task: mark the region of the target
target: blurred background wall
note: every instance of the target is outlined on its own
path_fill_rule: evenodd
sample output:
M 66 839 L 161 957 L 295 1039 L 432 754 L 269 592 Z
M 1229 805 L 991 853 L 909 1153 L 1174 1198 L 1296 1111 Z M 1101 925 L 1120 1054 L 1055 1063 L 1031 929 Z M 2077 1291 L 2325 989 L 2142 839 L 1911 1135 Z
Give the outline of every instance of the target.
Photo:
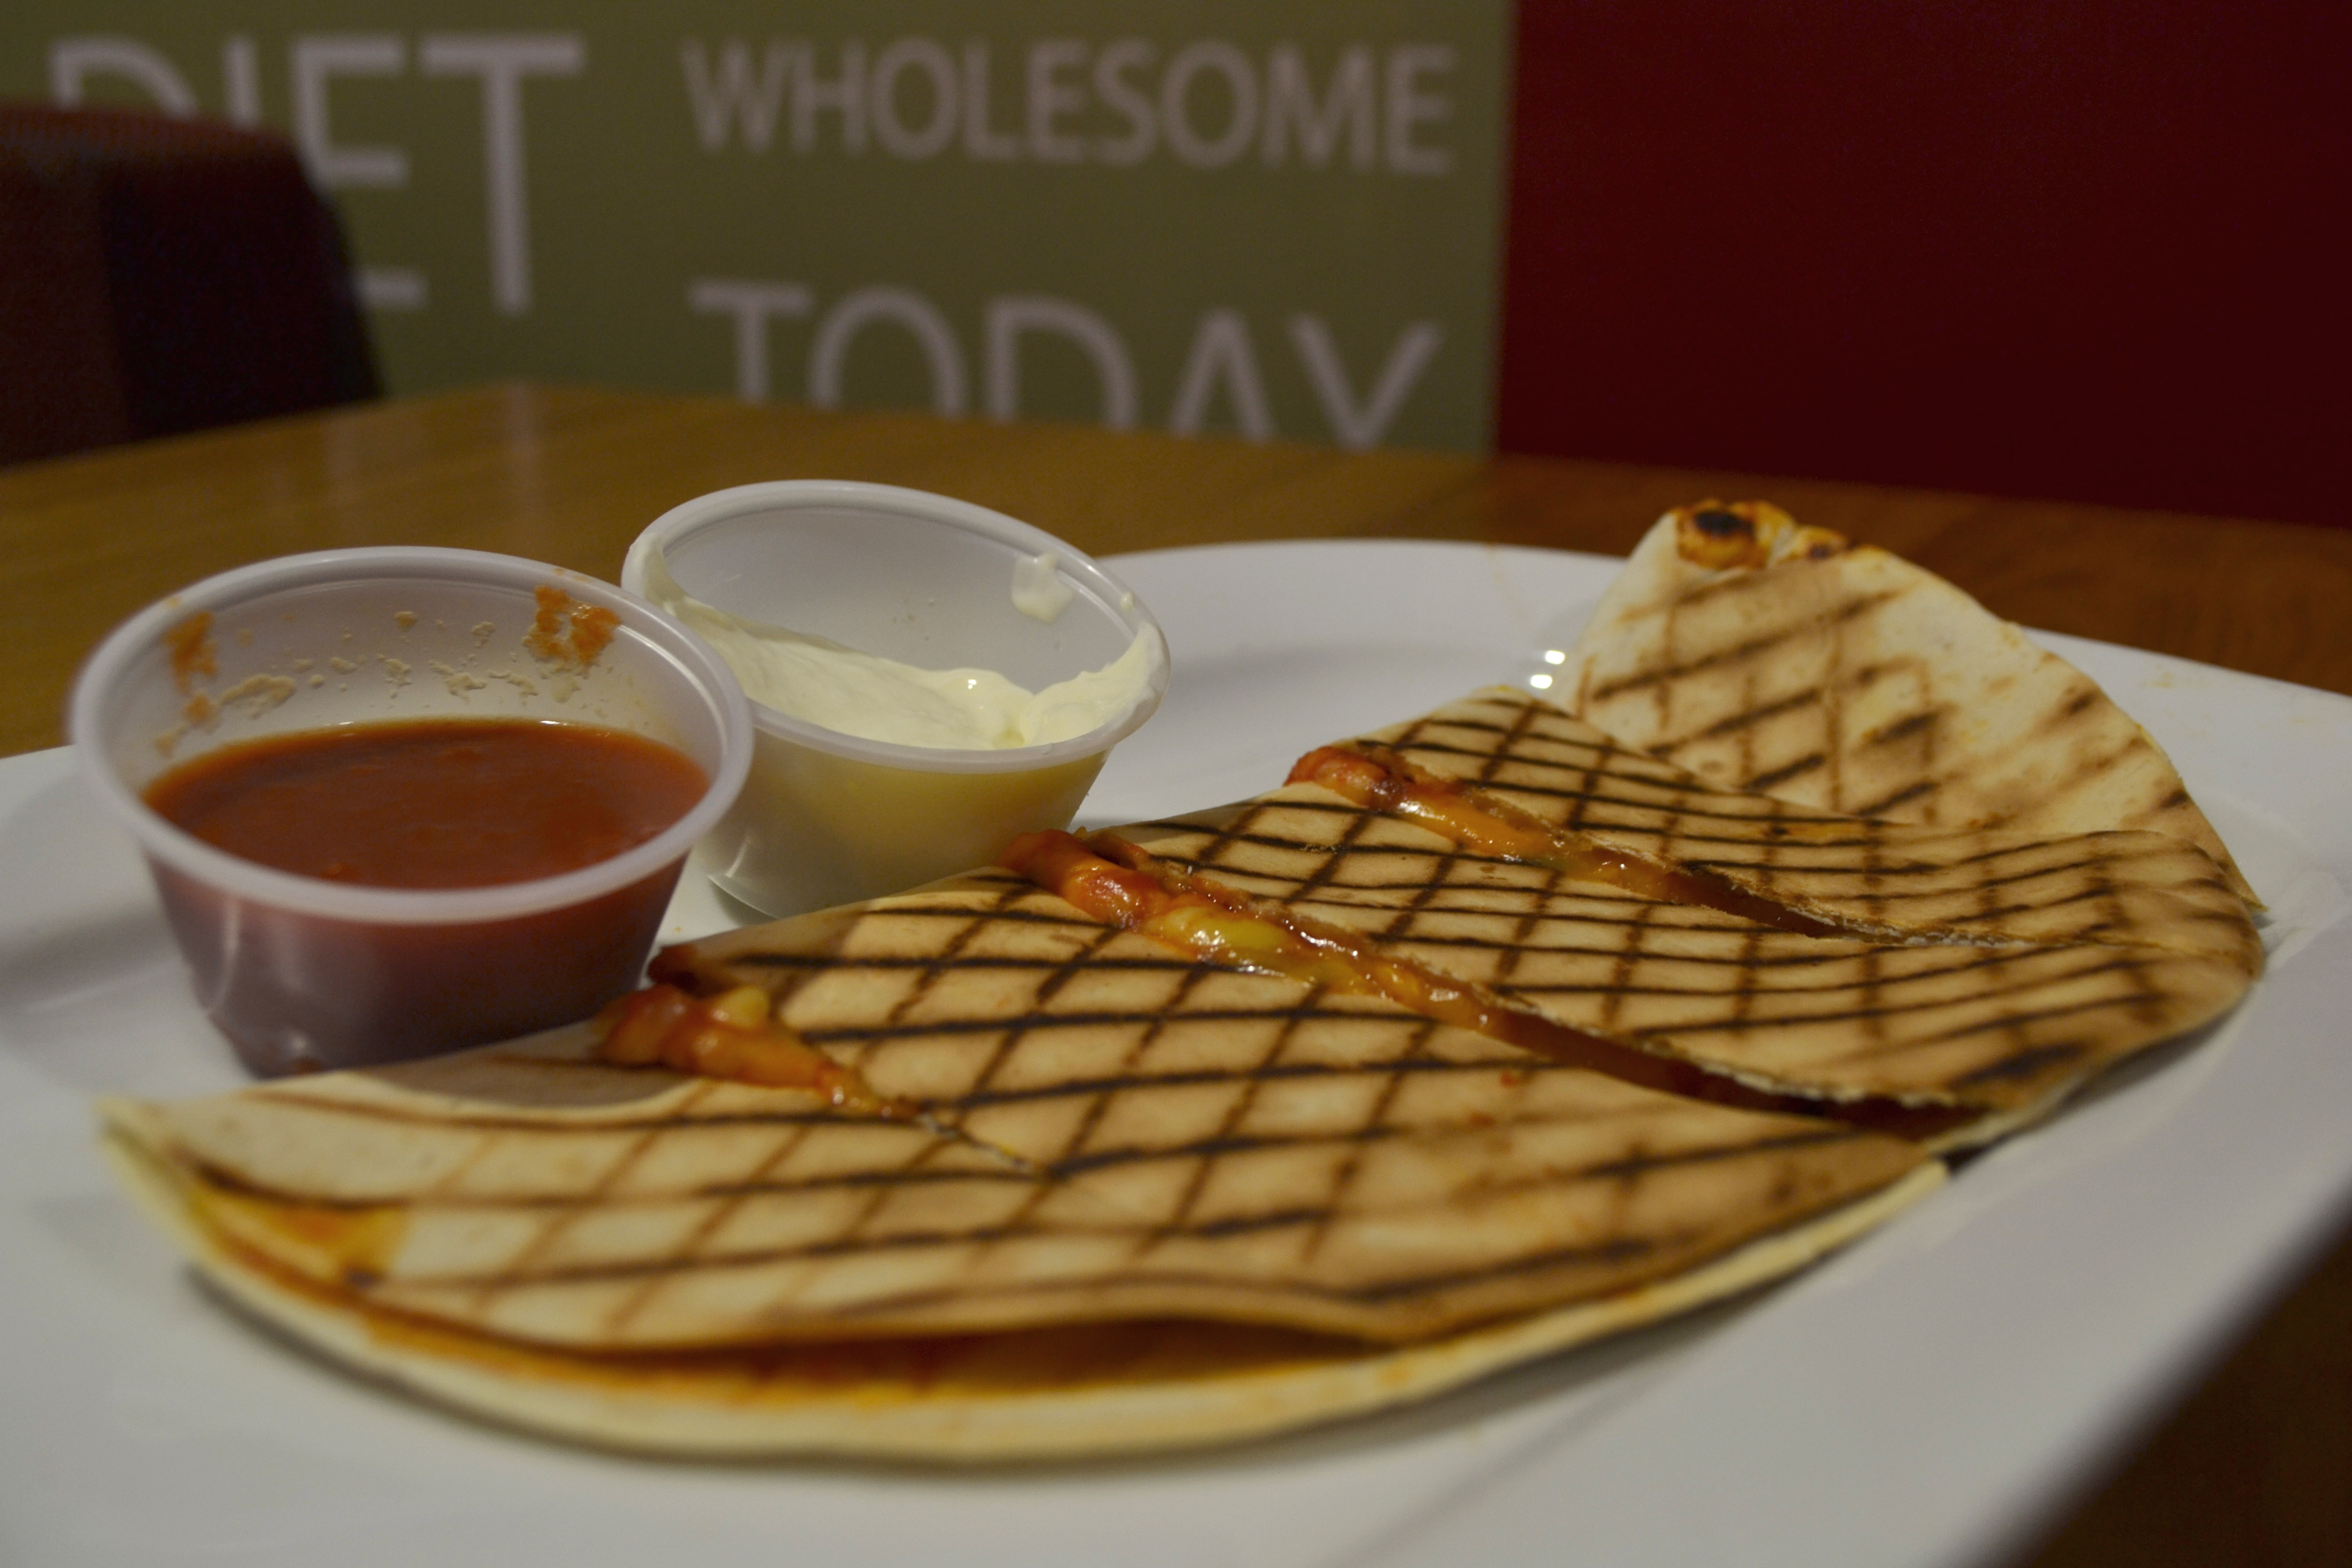
M 2352 441 L 2352 8 L 2336 0 L 1919 0 L 1865 5 L 1830 0 L 1523 0 L 1517 10 L 1518 87 L 1496 436 L 1504 447 L 2351 524 L 2344 470 Z
M 1163 4 L 1151 0 L 679 0 L 656 8 L 611 0 L 499 0 L 454 9 L 425 0 L 14 1 L 0 16 L 0 96 L 198 112 L 284 131 L 343 216 L 387 388 L 396 394 L 518 375 L 1332 441 L 1475 448 L 1487 441 L 1509 55 L 1505 0 Z
M 384 382 L 395 395 L 513 374 L 1335 442 L 1506 450 L 1715 467 L 2328 522 L 2352 522 L 2339 475 L 2352 406 L 2346 257 L 2352 254 L 2352 7 L 2320 0 L 1918 0 L 1877 6 L 1801 0 L 680 0 L 657 11 L 609 0 L 498 0 L 454 13 L 420 0 L 17 0 L 0 16 L 0 96 L 194 111 L 283 130 L 343 216 Z

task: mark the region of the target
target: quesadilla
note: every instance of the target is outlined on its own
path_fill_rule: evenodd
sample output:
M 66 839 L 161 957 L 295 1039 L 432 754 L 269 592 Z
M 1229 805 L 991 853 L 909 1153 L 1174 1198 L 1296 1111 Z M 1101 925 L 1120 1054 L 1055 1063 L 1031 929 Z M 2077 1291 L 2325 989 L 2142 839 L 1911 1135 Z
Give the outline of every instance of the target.
M 711 1451 L 1043 1453 L 1234 1436 L 1427 1393 L 1497 1364 L 1752 1284 L 1806 1259 L 1934 1184 L 1938 1168 L 1913 1144 L 1833 1123 L 1696 1102 L 1539 1058 L 1370 997 L 1201 962 L 1094 921 L 1024 880 L 988 872 L 903 896 L 718 938 L 667 959 L 665 973 L 707 990 L 761 984 L 782 1026 L 858 1075 L 873 1100 L 609 1066 L 588 1029 L 399 1068 L 294 1079 L 175 1105 L 108 1104 L 110 1142 L 134 1185 L 231 1295 L 332 1353 L 514 1422 L 628 1445 Z M 838 1394 L 842 1378 L 887 1414 L 867 1426 Z M 1083 1325 L 1059 1376 L 1053 1331 Z M 940 1393 L 917 1374 L 926 1363 L 961 1369 Z M 698 1437 L 680 1411 L 725 1410 Z M 814 1347 L 856 1342 L 836 1363 Z
M 1897 556 L 1795 521 L 1767 503 L 1706 501 L 1668 512 L 1645 536 L 1596 609 L 1553 687 L 1569 709 L 1620 742 L 1672 763 L 1720 789 L 1751 791 L 1827 812 L 1953 829 L 1995 828 L 2052 837 L 2116 829 L 2163 832 L 2203 849 L 2242 899 L 2255 896 L 2162 750 L 2088 678 L 1949 584 Z
M 1459 1020 L 1532 1048 L 1573 1051 L 1595 1041 L 1695 1066 L 1764 1093 L 1824 1101 L 1839 1113 L 1951 1148 L 1983 1142 L 2045 1112 L 2074 1087 L 2121 1058 L 2206 1023 L 2235 1004 L 2262 964 L 2248 910 L 2200 849 L 2162 835 L 2114 833 L 2051 839 L 1915 828 L 1850 819 L 1704 785 L 1523 693 L 1498 689 L 1303 759 L 1291 785 L 1232 808 L 1097 835 L 1103 856 L 1339 951 L 1360 968 L 1403 975 L 1382 993 L 1410 1006 L 1450 985 Z M 1946 1107 L 1943 1121 L 1892 1113 Z
M 1118 831 L 1105 847 L 1132 846 L 1137 863 L 1191 886 L 1225 889 L 1296 927 L 1362 938 L 1371 952 L 1475 990 L 1504 1015 L 1527 1015 L 1570 1032 L 1695 1065 L 1768 1093 L 1815 1099 L 1835 1109 L 1872 1100 L 1968 1111 L 1949 1124 L 1918 1129 L 1940 1148 L 1977 1144 L 2044 1111 L 2071 1089 L 2115 1060 L 2216 1017 L 2242 995 L 2248 977 L 2236 963 L 2209 956 L 2092 944 L 1892 944 L 1860 937 L 1808 937 L 1700 907 L 1667 904 L 1603 885 L 1576 885 L 1549 869 L 1475 854 L 1411 824 L 1366 812 L 1315 785 L 1292 786 L 1212 822 L 1168 822 Z
M 2084 942 L 2209 954 L 2258 973 L 2262 949 L 2246 906 L 2206 853 L 2167 834 L 2119 832 L 2039 837 L 2010 831 L 1936 829 L 1847 817 L 1747 792 L 1715 788 L 1675 766 L 1634 752 L 1549 703 L 1514 689 L 1494 688 L 1332 750 L 1391 765 L 1410 784 L 1422 779 L 1455 789 L 1486 812 L 1536 829 L 1566 854 L 1591 846 L 1751 895 L 1832 929 L 1901 942 Z
M 1288 785 L 1233 807 L 1094 836 L 1031 835 L 993 870 L 666 951 L 646 988 L 590 1025 L 424 1063 L 283 1081 L 174 1105 L 108 1101 L 106 1148 L 133 1194 L 235 1302 L 352 1368 L 516 1426 L 609 1446 L 711 1457 L 815 1452 L 964 1460 L 1090 1455 L 1232 1440 L 1428 1396 L 1493 1370 L 1759 1286 L 1866 1232 L 1943 1179 L 1936 1152 L 1975 1146 L 2040 1116 L 2103 1067 L 2220 1016 L 2262 967 L 2242 884 L 2161 802 L 2141 831 L 2032 832 L 1957 819 L 1967 777 L 1906 797 L 1938 804 L 1908 826 L 1701 778 L 1522 693 L 1497 689 L 1306 757 Z M 1694 523 L 1706 571 L 1765 574 L 1851 554 L 1839 537 L 1750 508 L 1744 529 Z M 2111 798 L 2139 763 L 2076 770 Z

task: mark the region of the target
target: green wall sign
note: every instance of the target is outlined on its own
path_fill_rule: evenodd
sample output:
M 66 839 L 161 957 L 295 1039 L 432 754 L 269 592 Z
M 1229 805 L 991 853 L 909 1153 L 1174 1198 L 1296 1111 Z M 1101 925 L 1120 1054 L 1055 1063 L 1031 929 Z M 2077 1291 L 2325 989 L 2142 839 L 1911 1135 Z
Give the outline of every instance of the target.
M 1475 448 L 1487 440 L 1508 58 L 1506 0 L 1151 4 L 1149 0 L 819 0 L 768 5 L 689 0 L 661 7 L 520 0 L 460 7 L 226 0 L 212 5 L 18 0 L 0 21 L 0 93 L 58 101 L 139 103 L 270 124 L 289 133 L 345 216 L 388 384 L 404 393 L 518 374 L 808 400 L 1330 441 Z

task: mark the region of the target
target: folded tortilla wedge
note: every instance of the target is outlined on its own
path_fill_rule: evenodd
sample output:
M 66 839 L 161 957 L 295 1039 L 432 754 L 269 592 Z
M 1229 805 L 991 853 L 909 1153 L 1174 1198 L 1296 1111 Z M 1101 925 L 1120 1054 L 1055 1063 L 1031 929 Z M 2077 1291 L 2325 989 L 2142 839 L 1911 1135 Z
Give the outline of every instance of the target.
M 1622 743 L 1669 761 L 1718 788 L 1753 791 L 1828 812 L 1957 829 L 2001 828 L 2047 837 L 2116 829 L 2163 832 L 2202 848 L 2242 899 L 2256 897 L 2161 749 L 2089 679 L 1945 581 L 1891 553 L 1794 521 L 1767 503 L 1706 501 L 1666 513 L 1643 540 L 1596 609 L 1553 687 L 1570 710 Z
M 107 1103 L 108 1144 L 131 1185 L 223 1289 L 262 1317 L 350 1364 L 517 1426 L 623 1447 L 698 1453 L 845 1452 L 982 1459 L 1226 1440 L 1425 1395 L 1496 1367 L 1760 1283 L 1852 1237 L 1934 1185 L 1941 1169 L 1913 1144 L 1824 1121 L 1697 1103 L 1541 1058 L 1379 1001 L 1202 963 L 1096 921 L 1018 878 L 985 872 L 891 899 L 716 938 L 669 962 L 712 983 L 761 984 L 784 1022 L 909 1112 L 853 1115 L 810 1094 L 604 1064 L 586 1028 L 410 1066 L 293 1079 L 178 1104 Z
M 1969 1112 L 1921 1134 L 1940 1149 L 1980 1143 L 2035 1119 L 2105 1066 L 2217 1017 L 2239 1000 L 2262 963 L 2249 912 L 2200 850 L 2161 835 L 2113 833 L 2057 839 L 1952 833 L 1842 818 L 1700 784 L 1665 764 L 1631 753 L 1526 694 L 1497 689 L 1349 745 L 1406 787 L 1361 803 L 1310 781 L 1199 816 L 1120 828 L 1097 838 L 1107 851 L 1160 878 L 1352 947 L 1365 963 L 1402 963 L 1515 1015 L 1717 1072 L 1759 1090 L 1851 1105 L 1873 1100 Z M 1729 893 L 1724 907 L 1657 896 L 1603 879 L 1590 853 L 1595 846 Z M 1804 913 L 1812 930 L 1796 931 L 1737 912 L 1740 898 Z M 1465 841 L 1465 805 L 1507 839 L 1507 852 Z M 1436 793 L 1420 816 L 1401 810 L 1423 785 Z
M 1549 703 L 1514 688 L 1493 688 L 1341 746 L 1391 762 L 1408 773 L 1460 788 L 1490 809 L 1544 831 L 1564 845 L 1585 843 L 1709 879 L 1842 930 L 1896 942 L 2082 942 L 2163 949 L 2221 959 L 2255 976 L 2263 959 L 2249 908 L 2205 851 L 2172 835 L 2118 831 L 2065 834 L 1928 827 L 1849 817 L 1746 791 L 1715 787 L 1671 763 L 1633 751 Z

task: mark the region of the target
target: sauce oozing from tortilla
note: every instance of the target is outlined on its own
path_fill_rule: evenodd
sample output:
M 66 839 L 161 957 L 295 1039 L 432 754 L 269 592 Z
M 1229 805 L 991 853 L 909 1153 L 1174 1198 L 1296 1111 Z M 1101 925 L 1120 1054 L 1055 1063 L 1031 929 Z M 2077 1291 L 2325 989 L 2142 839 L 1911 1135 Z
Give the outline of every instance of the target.
M 1402 816 L 1478 853 L 1557 869 L 1572 879 L 1614 886 L 1655 900 L 1709 908 L 1808 936 L 1844 935 L 1843 929 L 1697 873 L 1656 864 L 1507 816 L 1507 806 L 1475 800 L 1454 784 L 1415 776 L 1403 762 L 1330 746 L 1307 753 L 1295 766 L 1287 782 L 1318 784 L 1360 806 Z
M 226 852 L 287 872 L 387 889 L 457 889 L 514 882 L 557 875 L 613 858 L 658 835 L 689 810 L 709 784 L 699 766 L 673 749 L 623 731 L 523 721 L 422 720 L 294 733 L 223 747 L 167 772 L 145 791 L 146 803 L 167 820 Z
M 1501 1005 L 1480 991 L 1408 961 L 1384 955 L 1360 937 L 1286 915 L 1262 914 L 1231 894 L 1149 865 L 1146 853 L 1106 832 L 1088 842 L 1065 831 L 1027 834 L 1015 840 L 998 864 L 1066 900 L 1092 918 L 1151 938 L 1197 959 L 1284 975 L 1338 993 L 1377 995 L 1445 1025 L 1475 1031 L 1545 1058 L 1654 1089 L 1748 1110 L 1831 1119 L 1863 1129 L 1914 1139 L 1929 1139 L 1962 1127 L 1981 1113 L 1969 1108 L 1906 1105 L 1884 1099 L 1833 1102 L 1755 1088 L 1687 1062 L 1662 1057 Z
M 755 985 L 734 986 L 714 997 L 697 997 L 663 980 L 611 1003 L 599 1016 L 599 1058 L 618 1066 L 666 1066 L 677 1072 L 769 1087 L 804 1089 L 825 1098 L 834 1107 L 863 1114 L 901 1118 L 913 1114 L 911 1106 L 878 1096 L 854 1069 L 833 1061 L 771 1014 L 769 996 Z

